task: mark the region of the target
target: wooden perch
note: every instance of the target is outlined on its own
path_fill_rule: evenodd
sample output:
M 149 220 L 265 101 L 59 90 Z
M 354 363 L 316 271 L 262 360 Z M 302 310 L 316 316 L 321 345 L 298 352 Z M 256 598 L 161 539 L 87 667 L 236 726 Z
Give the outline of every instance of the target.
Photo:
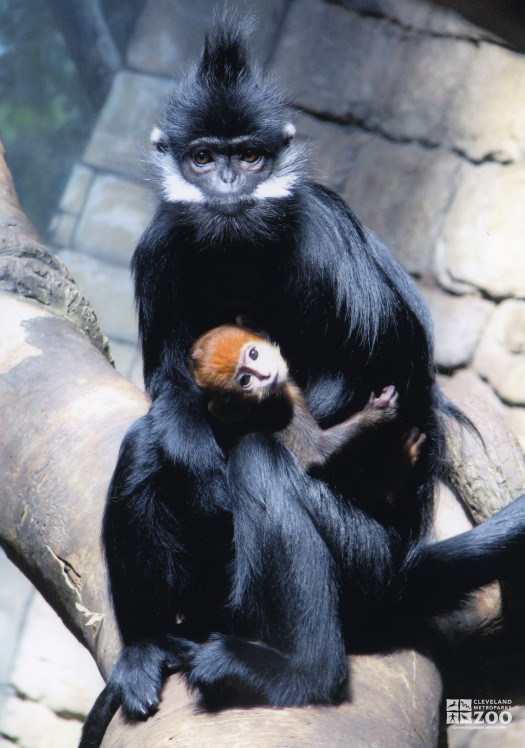
M 119 650 L 119 642 L 108 596 L 99 538 L 104 499 L 122 438 L 129 425 L 149 408 L 146 397 L 114 371 L 107 357 L 107 345 L 90 307 L 82 297 L 66 269 L 47 252 L 19 207 L 2 151 L 0 158 L 0 414 L 0 484 L 3 488 L 0 509 L 0 543 L 92 654 L 105 677 Z M 391 748 L 428 748 L 438 743 L 441 678 L 431 659 L 414 651 L 402 651 L 387 655 L 350 657 L 350 701 L 340 706 L 279 709 L 231 709 L 215 715 L 201 712 L 177 676 L 168 679 L 159 712 L 144 723 L 127 725 L 118 713 L 103 742 L 104 747 L 162 746 L 309 746 L 387 746 Z M 500 450 L 507 439 L 513 446 L 503 461 L 508 479 L 482 456 L 480 474 L 499 477 L 489 484 L 494 490 L 489 509 L 511 498 L 518 473 L 523 477 L 523 459 L 507 429 L 498 421 Z M 454 623 L 446 622 L 443 629 L 452 642 L 465 621 L 469 632 L 493 614 L 477 605 L 474 617 L 466 611 Z M 472 489 L 472 475 L 463 486 L 458 472 L 457 487 L 471 498 L 471 514 L 485 499 Z M 451 446 L 463 444 L 458 430 L 450 435 Z

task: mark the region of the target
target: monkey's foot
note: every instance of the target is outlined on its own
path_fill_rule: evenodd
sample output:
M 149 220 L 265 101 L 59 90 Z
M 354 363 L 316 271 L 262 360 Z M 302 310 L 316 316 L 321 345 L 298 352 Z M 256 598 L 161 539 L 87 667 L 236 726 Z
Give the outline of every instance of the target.
M 417 427 L 413 427 L 408 434 L 404 443 L 403 448 L 407 455 L 412 466 L 414 466 L 419 458 L 422 446 L 426 439 L 426 434 L 420 432 Z
M 112 692 L 118 694 L 124 711 L 127 717 L 133 719 L 145 719 L 156 710 L 160 701 L 160 692 L 167 673 L 181 669 L 188 660 L 195 655 L 199 648 L 195 642 L 171 635 L 165 635 L 157 639 L 143 640 L 125 648 L 111 671 L 108 683 Z

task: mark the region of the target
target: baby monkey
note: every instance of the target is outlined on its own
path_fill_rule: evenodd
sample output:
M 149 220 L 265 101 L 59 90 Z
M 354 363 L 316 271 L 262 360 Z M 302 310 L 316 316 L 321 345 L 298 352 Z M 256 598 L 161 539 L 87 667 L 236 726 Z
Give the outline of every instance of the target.
M 192 379 L 208 398 L 208 410 L 220 421 L 227 424 L 235 423 L 236 434 L 257 431 L 271 431 L 295 456 L 305 469 L 325 465 L 329 459 L 367 431 L 395 421 L 398 416 L 398 394 L 393 384 L 387 387 L 377 396 L 373 392 L 364 408 L 341 423 L 323 430 L 311 414 L 301 390 L 289 376 L 287 364 L 283 358 L 277 345 L 247 329 L 237 325 L 222 325 L 207 332 L 197 339 L 190 352 L 189 366 Z M 387 503 L 392 503 L 408 470 L 416 463 L 426 436 L 413 427 L 403 443 L 402 457 L 395 489 L 386 498 Z

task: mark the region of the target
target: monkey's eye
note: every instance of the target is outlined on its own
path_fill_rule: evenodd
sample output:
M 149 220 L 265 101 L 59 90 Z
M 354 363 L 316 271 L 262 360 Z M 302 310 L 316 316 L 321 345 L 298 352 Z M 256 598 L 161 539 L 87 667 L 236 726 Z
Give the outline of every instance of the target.
M 248 163 L 255 163 L 259 161 L 261 157 L 261 153 L 256 149 L 252 148 L 248 148 L 241 153 L 241 159 Z
M 250 359 L 254 361 L 258 359 L 259 354 L 256 348 L 254 347 L 255 348 L 250 349 L 249 354 L 248 354 Z
M 210 163 L 213 159 L 211 154 L 209 150 L 203 149 L 199 149 L 193 152 L 193 159 L 194 163 L 200 166 Z
M 240 386 L 244 388 L 248 386 L 249 386 L 251 379 L 251 375 L 249 374 L 245 374 L 240 377 L 239 382 Z

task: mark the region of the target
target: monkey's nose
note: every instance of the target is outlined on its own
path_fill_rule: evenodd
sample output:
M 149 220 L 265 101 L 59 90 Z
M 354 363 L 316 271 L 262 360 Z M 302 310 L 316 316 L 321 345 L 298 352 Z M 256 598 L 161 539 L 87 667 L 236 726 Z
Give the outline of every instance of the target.
M 224 167 L 220 172 L 220 178 L 225 184 L 232 185 L 235 180 L 237 175 L 235 170 L 230 167 Z
M 270 379 L 272 374 L 271 371 L 267 373 L 263 373 L 257 368 L 251 368 L 246 365 L 243 370 L 255 377 L 260 381 L 266 381 Z

